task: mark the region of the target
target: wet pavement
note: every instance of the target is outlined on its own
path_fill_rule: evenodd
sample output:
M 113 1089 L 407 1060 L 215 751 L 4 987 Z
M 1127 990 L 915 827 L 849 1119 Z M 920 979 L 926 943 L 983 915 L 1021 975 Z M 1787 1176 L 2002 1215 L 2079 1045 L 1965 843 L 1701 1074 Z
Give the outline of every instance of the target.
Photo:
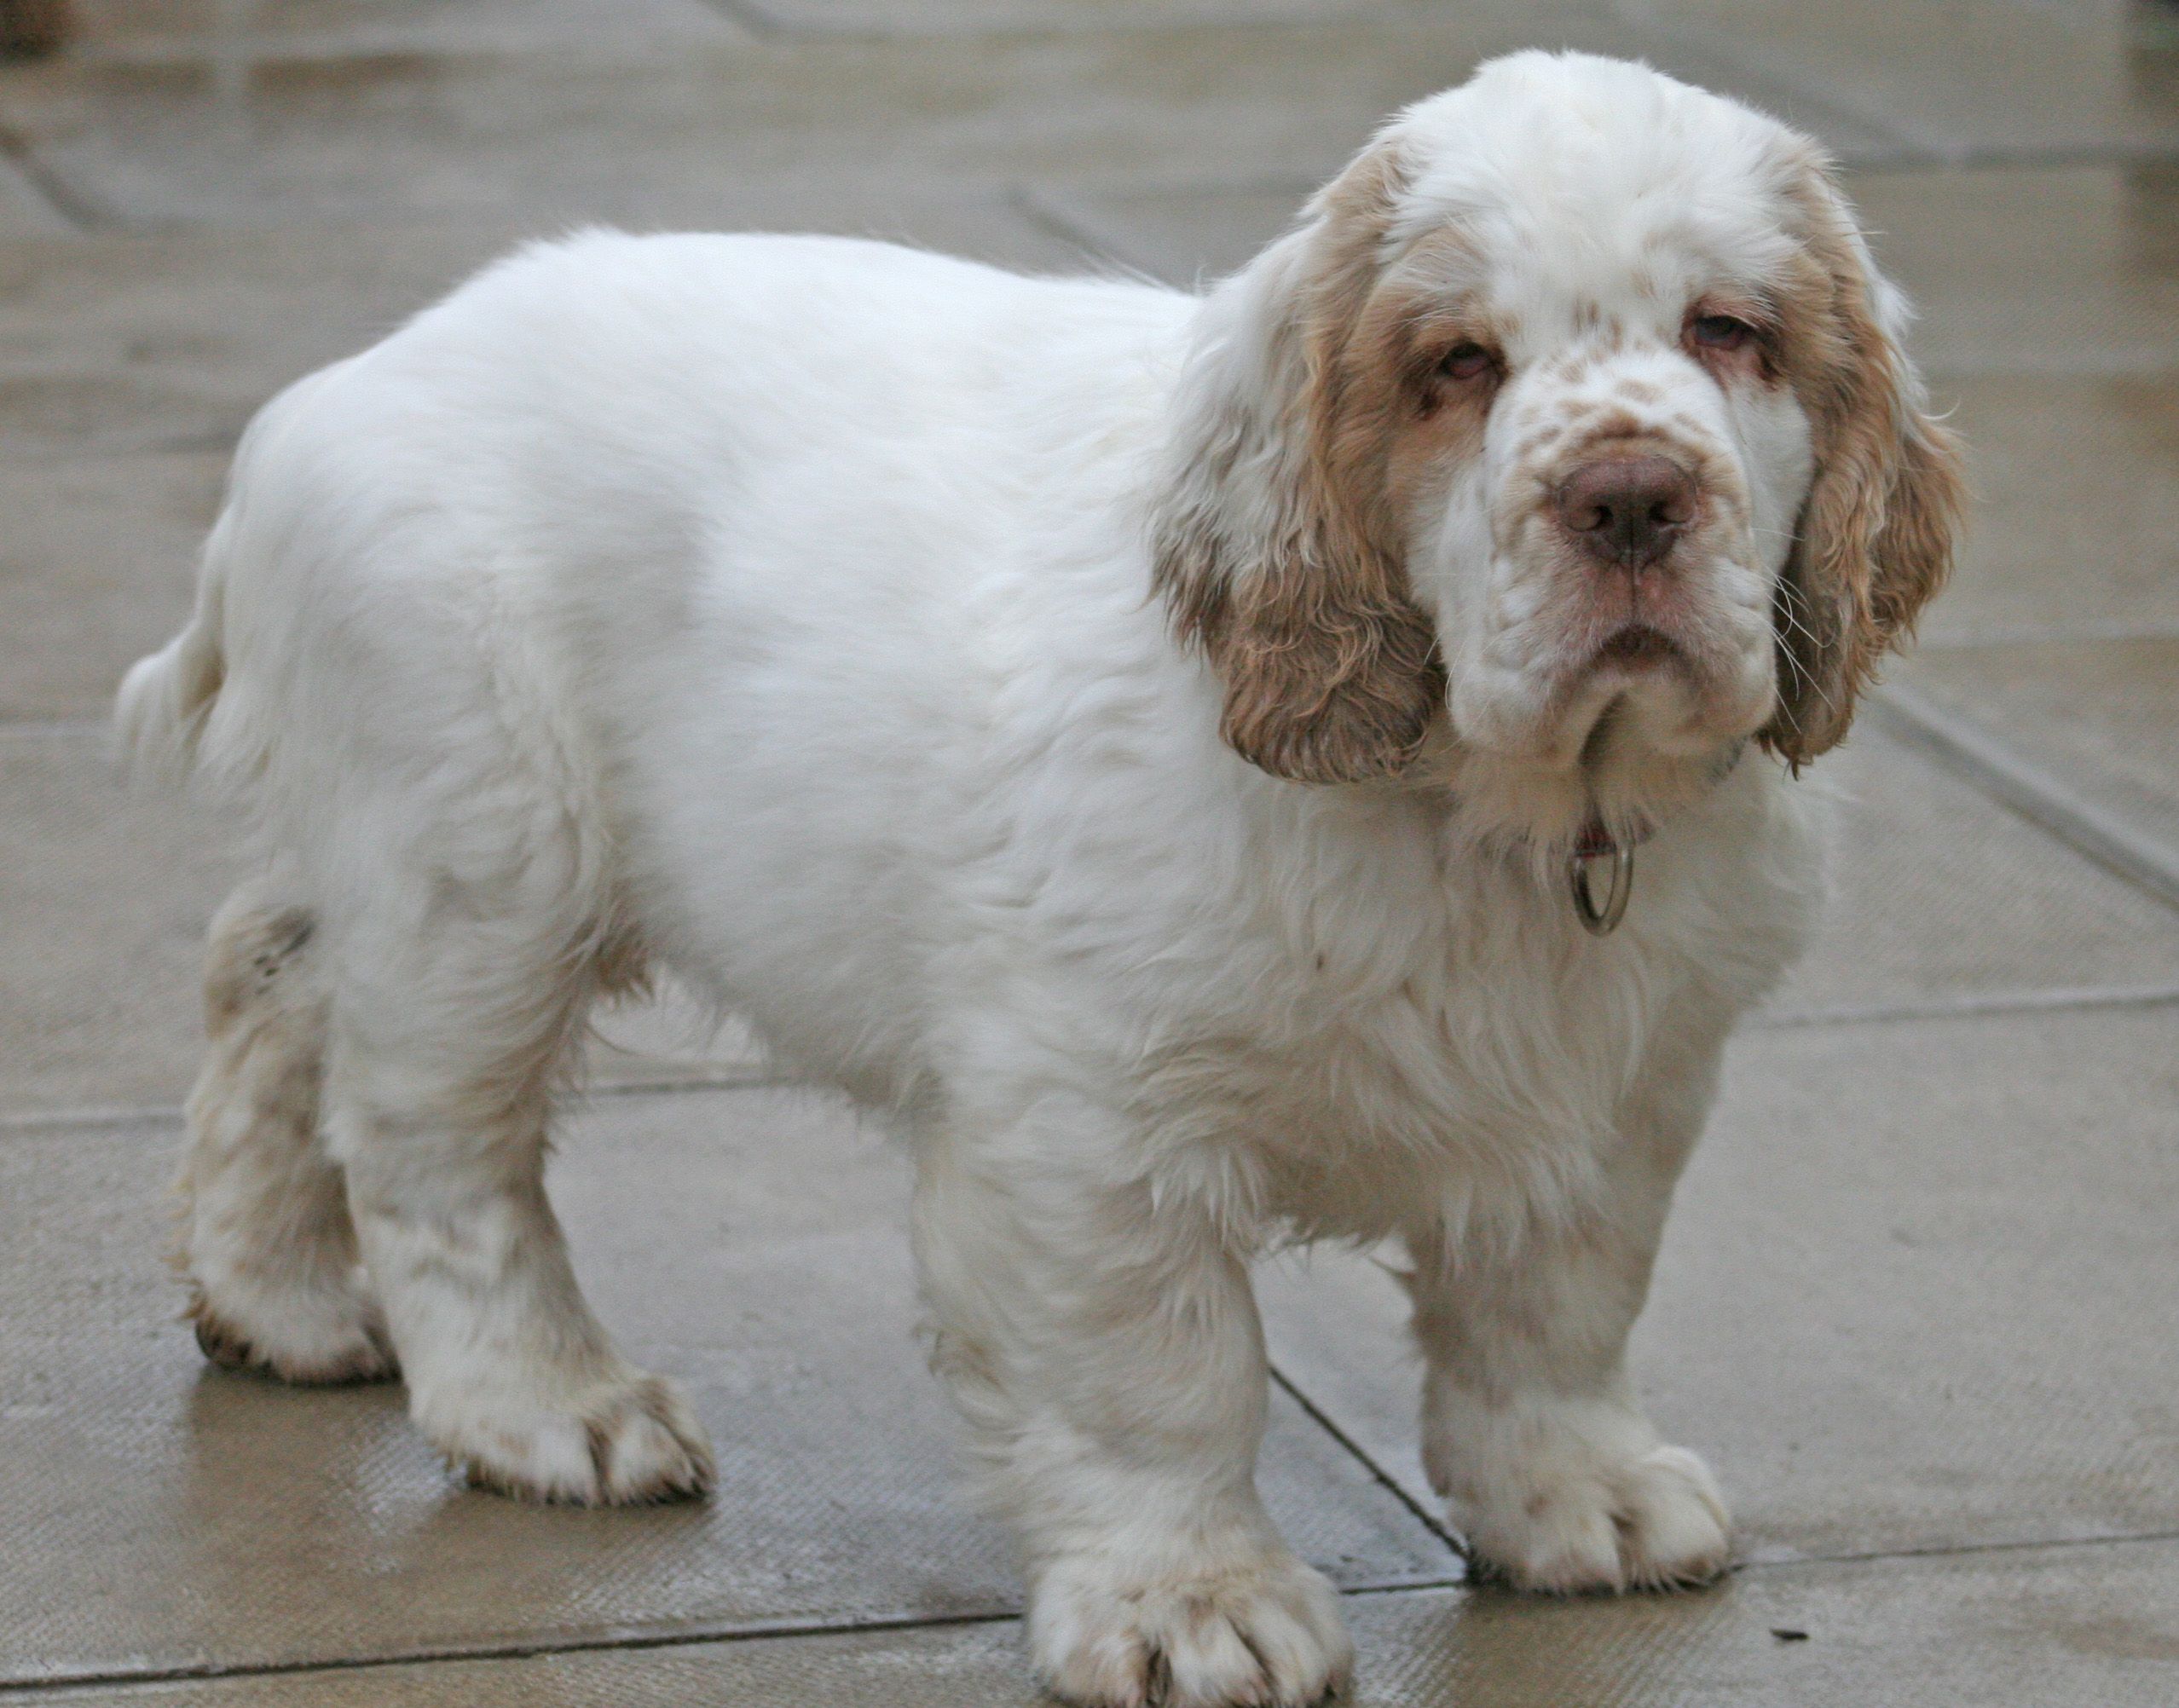
M 1183 283 L 1243 260 L 1392 106 L 1460 78 L 1478 56 L 1530 43 L 1633 54 L 1782 112 L 1833 143 L 1888 264 L 1922 308 L 1918 349 L 1973 450 L 1978 505 L 1961 573 L 1845 750 L 1812 774 L 1841 800 L 1835 907 L 1811 961 L 1733 1047 L 1720 1109 L 1685 1186 L 1636 1349 L 1637 1378 L 1668 1433 L 1708 1456 L 1737 1504 L 1741 1567 L 1692 1595 L 1544 1603 L 1467 1586 L 1415 1463 L 1414 1387 L 1391 1283 L 1359 1257 L 1280 1261 L 1263 1279 L 1279 1381 L 1263 1481 L 1287 1535 L 1349 1593 L 1364 1704 L 2170 1704 L 2179 1689 L 2179 8 L 2121 0 L 79 0 L 70 50 L 0 75 L 0 1705 L 1014 1704 L 1034 1701 L 1016 1647 L 1017 1587 L 1001 1538 L 957 1500 L 950 1422 L 912 1339 L 903 1163 L 848 1113 L 672 1003 L 614 1017 L 552 1180 L 597 1307 L 640 1359 L 685 1380 L 720 1451 L 721 1490 L 703 1507 L 600 1514 L 537 1509 L 457 1488 L 402 1418 L 398 1389 L 299 1392 L 205 1367 L 163 1262 L 164 1191 L 197 1046 L 197 942 L 236 866 L 215 818 L 114 782 L 101 718 L 120 669 L 176 625 L 235 434 L 282 383 L 369 339 L 517 237 L 587 222 L 866 232 L 1043 269 L 1116 263 Z

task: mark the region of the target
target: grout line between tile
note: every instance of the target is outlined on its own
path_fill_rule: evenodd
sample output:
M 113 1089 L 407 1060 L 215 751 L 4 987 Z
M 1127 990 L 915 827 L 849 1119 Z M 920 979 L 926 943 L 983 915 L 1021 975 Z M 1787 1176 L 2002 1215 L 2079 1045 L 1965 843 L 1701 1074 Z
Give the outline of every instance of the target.
M 758 0 L 705 0 L 708 5 L 731 23 L 737 24 L 758 38 L 770 38 L 788 32 L 778 17 Z
M 1870 700 L 1887 727 L 1997 801 L 2065 841 L 2083 854 L 2170 905 L 2179 908 L 2179 861 L 2152 840 L 2079 795 L 2049 773 L 2014 753 L 2008 746 L 1910 689 L 1890 684 L 1874 691 Z
M 814 1082 L 760 1069 L 649 1080 L 616 1081 L 580 1087 L 564 1105 L 565 1113 L 577 1113 L 588 1101 L 644 1095 L 670 1096 L 723 1091 L 798 1088 L 822 1090 Z M 141 1126 L 178 1124 L 184 1117 L 183 1105 L 176 1104 L 15 1111 L 0 1111 L 0 1133 Z
M 1870 100 L 1860 89 L 1816 73 L 1799 56 L 1744 39 L 1735 41 L 1729 32 L 1695 32 L 1664 21 L 1653 6 L 1639 0 L 1618 0 L 1608 9 L 1620 21 L 1682 53 L 1703 55 L 1745 76 L 1765 79 L 1783 90 L 1791 91 L 1863 126 L 1901 151 L 1933 155 L 1945 144 L 1943 133 L 1891 112 L 1881 100 Z
M 0 1134 L 179 1124 L 184 1117 L 181 1105 L 142 1106 L 105 1107 L 0 1112 Z
M 1913 649 L 1919 655 L 1973 651 L 1986 648 L 2098 644 L 2106 643 L 2170 642 L 2179 640 L 2179 623 L 2105 620 L 2068 623 L 2015 625 L 1965 630 L 1939 635 L 1917 635 Z
M 1398 1479 L 1378 1463 L 1362 1446 L 1317 1405 L 1285 1373 L 1274 1365 L 1269 1367 L 1270 1380 L 1300 1407 L 1305 1415 L 1369 1473 L 1372 1478 L 1465 1564 L 1467 1555 L 1461 1543 L 1437 1515 L 1414 1497 Z
M 1623 21 L 1685 53 L 1709 55 L 1729 67 L 1789 89 L 1870 130 L 1891 147 L 1890 154 L 1848 161 L 1850 171 L 1945 169 L 2031 170 L 2101 164 L 2128 165 L 2168 162 L 2179 153 L 2170 143 L 2150 140 L 2094 140 L 2020 147 L 1971 139 L 1899 112 L 1885 101 L 1868 99 L 1851 81 L 1813 74 L 1795 54 L 1721 36 L 1699 35 L 1663 22 L 1649 6 L 1623 0 L 1611 9 Z
M 1990 143 L 1961 142 L 1928 146 L 1914 145 L 1912 150 L 1895 156 L 1868 158 L 1848 163 L 1848 173 L 1940 170 L 1951 171 L 2035 171 L 2095 166 L 2133 167 L 2167 164 L 2179 159 L 2179 148 L 2154 141 L 2084 142 L 2015 147 Z
M 839 1622 L 826 1622 L 823 1616 L 741 1623 L 693 1622 L 649 1631 L 633 1627 L 590 1635 L 496 1642 L 450 1643 L 354 1656 L 224 1665 L 211 1659 L 174 1666 L 118 1667 L 39 1678 L 0 1679 L 0 1698 L 32 1692 L 67 1692 L 97 1688 L 368 1670 L 396 1666 L 454 1662 L 510 1660 L 598 1652 L 638 1652 L 703 1644 L 801 1636 L 957 1628 L 1000 1623 L 1020 1617 L 1016 1608 L 994 1608 L 950 1615 L 851 1616 Z
M 657 1630 L 631 1629 L 584 1636 L 471 1645 L 455 1644 L 362 1656 L 223 1665 L 216 1660 L 172 1667 L 116 1668 L 37 1678 L 0 1679 L 0 1699 L 36 1694 L 63 1697 L 91 1689 L 374 1670 L 389 1667 L 531 1659 L 868 1634 L 965 1629 L 1012 1622 L 1020 1617 L 1018 1607 L 995 1607 L 948 1615 L 871 1615 L 828 1623 L 820 1616 L 733 1624 L 691 1623 Z M 2079 1549 L 2179 1544 L 2179 1529 L 2111 1536 L 1949 1545 L 1746 1562 L 1732 1567 L 1728 1577 L 1767 1576 L 1828 1567 Z M 1340 1590 L 1341 1598 L 1374 1599 L 1464 1589 L 1485 1594 L 1517 1595 L 1477 1585 L 1463 1576 L 1369 1581 Z
M 1964 1557 L 2065 1549 L 2179 1544 L 2179 1528 L 2144 1532 L 2083 1537 L 1958 1543 L 1848 1552 L 1806 1555 L 1742 1562 L 1732 1567 L 1733 1575 L 1846 1565 L 1952 1557 Z
M 1998 991 L 1887 1003 L 1846 1004 L 1755 1015 L 1743 1023 L 1740 1031 L 1769 1031 L 1806 1028 L 2114 1007 L 2156 1007 L 2179 1001 L 2179 984 L 2144 986 L 2082 987 Z
M 1102 262 L 1136 279 L 1159 283 L 1152 274 L 1112 239 L 1099 233 L 1066 211 L 1050 196 L 1032 185 L 1011 186 L 1004 199 L 1013 212 L 1043 234 L 1080 250 L 1087 262 Z
M 0 154 L 73 234 L 82 234 L 112 230 L 117 222 L 92 202 L 77 193 L 65 180 L 46 165 L 23 139 L 4 126 L 0 126 Z
M 812 1615 L 739 1621 L 688 1621 L 656 1628 L 627 1626 L 582 1635 L 543 1636 L 526 1641 L 454 1642 L 360 1655 L 225 1665 L 213 1659 L 170 1666 L 117 1667 L 43 1677 L 0 1678 L 0 1701 L 10 1695 L 35 1692 L 69 1692 L 101 1687 L 136 1686 L 372 1670 L 392 1666 L 530 1659 L 564 1654 L 645 1651 L 705 1645 L 904 1631 L 939 1630 L 1008 1623 L 1021 1617 L 1019 1605 L 998 1605 L 950 1614 Z M 1367 1580 L 1340 1589 L 1341 1595 L 1379 1595 L 1409 1590 L 1437 1590 L 1460 1586 L 1459 1577 L 1421 1576 Z
M 111 728 L 111 717 L 95 714 L 50 716 L 0 714 L 0 739 L 20 738 L 44 738 L 101 735 Z
M 2179 1528 L 2113 1535 L 1950 1544 L 1832 1554 L 1819 1554 L 1737 1561 L 1727 1569 L 1726 1578 L 1737 1578 L 1835 1567 L 1948 1558 L 1972 1559 L 1987 1555 L 2066 1549 L 2165 1545 L 2179 1543 Z M 1461 1577 L 1436 1581 L 1402 1582 L 1355 1586 L 1341 1590 L 1342 1597 L 1370 1598 L 1454 1588 L 1523 1598 L 1527 1592 L 1504 1589 L 1488 1579 Z

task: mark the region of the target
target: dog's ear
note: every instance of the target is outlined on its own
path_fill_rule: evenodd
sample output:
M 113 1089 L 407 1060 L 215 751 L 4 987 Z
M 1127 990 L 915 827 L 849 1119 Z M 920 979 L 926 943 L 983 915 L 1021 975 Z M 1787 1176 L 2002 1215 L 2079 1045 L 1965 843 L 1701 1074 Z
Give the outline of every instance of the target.
M 1310 203 L 1298 226 L 1206 298 L 1177 398 L 1153 542 L 1154 585 L 1182 638 L 1202 648 L 1224 686 L 1221 735 L 1240 754 L 1274 776 L 1312 783 L 1350 782 L 1396 772 L 1414 756 L 1445 693 L 1432 623 L 1411 597 L 1396 522 L 1385 505 L 1384 459 L 1396 406 L 1362 341 L 1361 315 L 1402 173 L 1395 147 L 1380 141 Z
M 1788 197 L 1801 249 L 1780 299 L 1783 361 L 1812 427 L 1815 471 L 1774 603 L 1778 679 L 1778 709 L 1760 738 L 1796 766 L 1835 746 L 1847 733 L 1858 700 L 1884 652 L 1910 631 L 1920 609 L 1946 580 L 1964 493 L 1960 451 L 1953 435 L 1928 414 L 1926 392 L 1901 343 L 1908 313 L 1902 297 L 1876 271 L 1854 218 L 1812 148 L 1789 163 Z

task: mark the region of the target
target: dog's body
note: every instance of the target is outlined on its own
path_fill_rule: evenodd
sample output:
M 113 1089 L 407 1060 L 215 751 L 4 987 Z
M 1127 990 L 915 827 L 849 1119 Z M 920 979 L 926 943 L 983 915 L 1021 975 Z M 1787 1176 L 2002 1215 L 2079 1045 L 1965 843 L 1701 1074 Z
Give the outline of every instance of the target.
M 1873 642 L 1829 632 L 1837 705 L 1773 681 L 1777 609 L 1823 630 L 1822 570 L 1788 558 L 1792 522 L 1822 508 L 1836 424 L 1798 380 L 1656 352 L 1628 329 L 1583 356 L 1581 319 L 1530 367 L 1501 314 L 1491 395 L 1461 341 L 1375 446 L 1396 496 L 1280 520 L 1283 435 L 1322 434 L 1299 485 L 1356 453 L 1348 344 L 1281 351 L 1280 318 L 1335 313 L 1337 291 L 1293 292 L 1349 214 L 1335 186 L 1303 229 L 1210 299 L 1116 281 L 1038 281 L 881 245 L 813 239 L 583 237 L 504 263 L 374 349 L 298 385 L 251 430 L 191 627 L 124 688 L 123 723 L 142 750 L 188 743 L 255 793 L 275 861 L 214 927 L 213 1056 L 194 1105 L 188 1255 L 208 1350 L 306 1380 L 385 1374 L 396 1351 L 425 1429 L 475 1477 L 556 1498 L 639 1500 L 708 1481 L 703 1435 L 671 1388 L 622 1364 L 578 1295 L 540 1185 L 552 1075 L 592 999 L 661 964 L 748 1019 L 789 1065 L 896 1117 L 918 1162 L 915 1230 L 937 1353 L 1031 1572 L 1032 1647 L 1055 1686 L 1089 1702 L 1310 1700 L 1348 1655 L 1329 1592 L 1270 1530 L 1250 1480 L 1266 1395 L 1246 1262 L 1280 1238 L 1401 1237 L 1413 1255 L 1430 1469 L 1479 1555 L 1524 1584 L 1564 1589 L 1684 1582 L 1725 1563 L 1725 1514 L 1706 1472 L 1643 1421 L 1621 1362 L 1676 1173 L 1705 1115 L 1726 1032 L 1798 950 L 1819 887 L 1803 794 L 1751 735 L 1799 759 L 1837 739 L 1857 676 L 1941 573 L 1941 538 Z M 1537 688 L 1593 597 L 1565 553 L 1601 526 L 1558 493 L 1545 568 L 1476 587 L 1425 563 L 1481 524 L 1517 565 L 1535 557 L 1500 496 L 1560 416 L 1701 469 L 1699 504 L 1655 499 L 1672 587 L 1626 557 L 1633 616 Z M 1572 839 L 1598 827 L 1641 847 L 1634 903 L 1615 935 L 1585 932 L 1564 884 Z M 1252 605 L 1247 530 L 1281 532 L 1322 575 L 1294 606 Z M 1344 607 L 1338 538 L 1407 540 Z M 1529 56 L 1528 79 L 1633 79 L 1724 108 L 1633 68 Z M 1900 361 L 1893 430 L 1951 478 Z M 1506 465 L 1476 524 L 1438 493 Z M 1343 635 L 1320 679 L 1299 680 L 1324 630 Z M 1412 155 L 1433 103 L 1387 135 Z M 1949 493 L 1922 498 L 1941 537 Z

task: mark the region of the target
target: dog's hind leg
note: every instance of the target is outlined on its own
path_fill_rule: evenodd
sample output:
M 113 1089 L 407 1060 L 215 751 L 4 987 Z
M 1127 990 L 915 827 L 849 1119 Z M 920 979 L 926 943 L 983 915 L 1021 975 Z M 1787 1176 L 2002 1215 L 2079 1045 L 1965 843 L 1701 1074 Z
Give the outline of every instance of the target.
M 379 1379 L 394 1374 L 394 1359 L 361 1271 L 341 1170 L 322 1148 L 318 1126 L 329 1001 L 314 941 L 315 915 L 271 877 L 245 882 L 218 911 L 208 936 L 203 988 L 209 1048 L 187 1108 L 188 1140 L 176 1183 L 179 1215 L 176 1259 L 189 1285 L 188 1313 L 205 1354 L 223 1366 L 258 1369 L 296 1383 L 327 1383 Z
M 329 1144 L 348 1174 L 350 1213 L 409 1388 L 412 1415 L 433 1444 L 472 1482 L 533 1498 L 591 1504 L 642 1503 L 695 1494 L 710 1486 L 714 1463 L 702 1428 L 678 1388 L 623 1359 L 581 1294 L 544 1181 L 552 1095 L 592 995 L 614 972 L 613 933 L 593 925 L 548 803 L 534 840 L 493 818 L 467 827 L 468 869 L 457 881 L 435 857 L 386 851 L 328 930 L 332 995 L 326 1123 Z

